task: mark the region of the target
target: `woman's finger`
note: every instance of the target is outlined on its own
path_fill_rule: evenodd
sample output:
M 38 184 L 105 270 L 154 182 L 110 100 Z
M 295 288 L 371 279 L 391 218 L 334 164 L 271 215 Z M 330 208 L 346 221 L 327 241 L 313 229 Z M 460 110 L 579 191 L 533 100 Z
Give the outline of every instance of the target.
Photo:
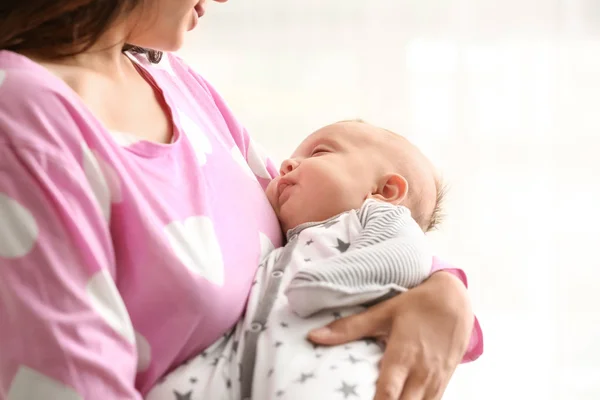
M 452 375 L 450 372 L 445 379 L 438 376 L 433 377 L 428 384 L 428 388 L 423 399 L 428 400 L 441 400 L 447 386 Z
M 398 400 L 403 392 L 406 382 L 409 376 L 413 371 L 416 359 L 415 354 L 411 346 L 406 344 L 404 340 L 389 340 L 380 364 L 380 371 L 379 378 L 376 385 L 376 391 L 375 400 Z M 402 332 L 396 324 L 394 332 Z
M 398 400 L 403 391 L 405 383 L 408 377 L 409 369 L 402 365 L 391 363 L 382 362 L 379 379 L 377 380 L 375 397 L 374 400 Z
M 369 337 L 377 337 L 385 335 L 389 332 L 390 323 L 392 316 L 393 307 L 386 303 L 382 303 L 358 314 L 336 320 L 325 327 L 311 331 L 308 336 L 308 339 L 316 343 L 324 345 L 338 345 L 347 343 Z
M 417 373 L 413 373 L 407 378 L 401 395 L 396 399 L 401 400 L 433 400 L 427 397 L 426 396 L 428 381 L 426 377 L 421 376 Z
M 324 327 L 310 332 L 308 336 L 309 340 L 322 345 L 338 345 L 354 341 L 366 337 L 370 336 L 372 324 L 370 314 L 358 314 L 346 318 L 337 320 Z

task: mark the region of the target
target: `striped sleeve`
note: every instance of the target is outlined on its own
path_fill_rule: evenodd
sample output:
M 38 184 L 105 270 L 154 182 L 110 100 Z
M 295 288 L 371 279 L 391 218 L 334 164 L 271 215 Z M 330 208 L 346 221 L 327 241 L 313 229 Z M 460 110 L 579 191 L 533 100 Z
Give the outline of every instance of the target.
M 293 310 L 303 318 L 323 310 L 367 304 L 386 298 L 391 294 L 400 293 L 418 285 L 429 276 L 432 262 L 432 255 L 423 232 L 411 216 L 407 208 L 371 200 L 364 203 L 358 214 L 363 229 L 361 233 L 346 251 L 337 256 L 313 262 L 294 276 L 286 291 L 289 303 Z

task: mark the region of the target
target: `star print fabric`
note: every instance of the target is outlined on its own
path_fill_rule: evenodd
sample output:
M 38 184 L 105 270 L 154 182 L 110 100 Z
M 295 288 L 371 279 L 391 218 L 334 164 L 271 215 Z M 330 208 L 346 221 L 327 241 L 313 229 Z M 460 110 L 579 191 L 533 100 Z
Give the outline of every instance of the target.
M 389 295 L 403 292 L 421 283 L 429 276 L 432 263 L 432 253 L 424 234 L 407 208 L 373 200 L 367 200 L 359 211 L 357 217 L 361 224 L 359 236 L 352 242 L 346 242 L 339 237 L 335 238 L 338 254 L 325 254 L 321 257 L 317 257 L 313 254 L 307 254 L 313 262 L 308 263 L 296 274 L 285 292 L 292 309 L 302 317 L 307 317 L 325 308 L 331 309 L 360 304 L 368 304 Z M 337 233 L 336 224 L 338 217 L 322 225 L 324 228 Z
M 288 399 L 372 399 L 378 374 L 378 363 L 383 353 L 382 348 L 370 339 L 343 346 L 320 347 L 306 341 L 307 332 L 338 319 L 364 310 L 363 304 L 385 297 L 391 290 L 399 293 L 419 284 L 429 275 L 432 260 L 422 232 L 406 208 L 368 200 L 360 210 L 353 210 L 321 223 L 305 224 L 289 232 L 288 245 L 270 253 L 260 265 L 249 300 L 245 319 L 230 334 L 187 365 L 177 370 L 149 394 L 148 400 L 164 400 L 189 394 L 191 400 L 204 398 L 233 400 L 250 398 L 265 400 Z

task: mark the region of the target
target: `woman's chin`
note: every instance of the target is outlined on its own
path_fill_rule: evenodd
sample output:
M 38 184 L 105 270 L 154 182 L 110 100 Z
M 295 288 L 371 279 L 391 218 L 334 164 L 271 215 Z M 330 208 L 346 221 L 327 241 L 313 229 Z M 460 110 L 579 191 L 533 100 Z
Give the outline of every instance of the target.
M 188 31 L 193 31 L 191 30 L 195 29 L 198 24 L 199 19 L 199 15 L 194 11 L 189 25 L 188 26 Z

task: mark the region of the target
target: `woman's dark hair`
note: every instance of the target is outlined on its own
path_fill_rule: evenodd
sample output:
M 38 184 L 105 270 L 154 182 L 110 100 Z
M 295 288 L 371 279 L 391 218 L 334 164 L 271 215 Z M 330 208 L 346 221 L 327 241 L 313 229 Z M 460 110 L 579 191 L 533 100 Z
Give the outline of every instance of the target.
M 0 49 L 21 52 L 33 51 L 45 57 L 52 58 L 58 58 L 76 55 L 86 51 L 96 43 L 99 38 L 108 28 L 123 12 L 127 13 L 140 4 L 143 0 L 0 0 Z M 131 45 L 126 45 L 122 50 L 145 54 L 151 62 L 156 63 L 160 61 L 162 53 L 158 51 L 150 50 Z

